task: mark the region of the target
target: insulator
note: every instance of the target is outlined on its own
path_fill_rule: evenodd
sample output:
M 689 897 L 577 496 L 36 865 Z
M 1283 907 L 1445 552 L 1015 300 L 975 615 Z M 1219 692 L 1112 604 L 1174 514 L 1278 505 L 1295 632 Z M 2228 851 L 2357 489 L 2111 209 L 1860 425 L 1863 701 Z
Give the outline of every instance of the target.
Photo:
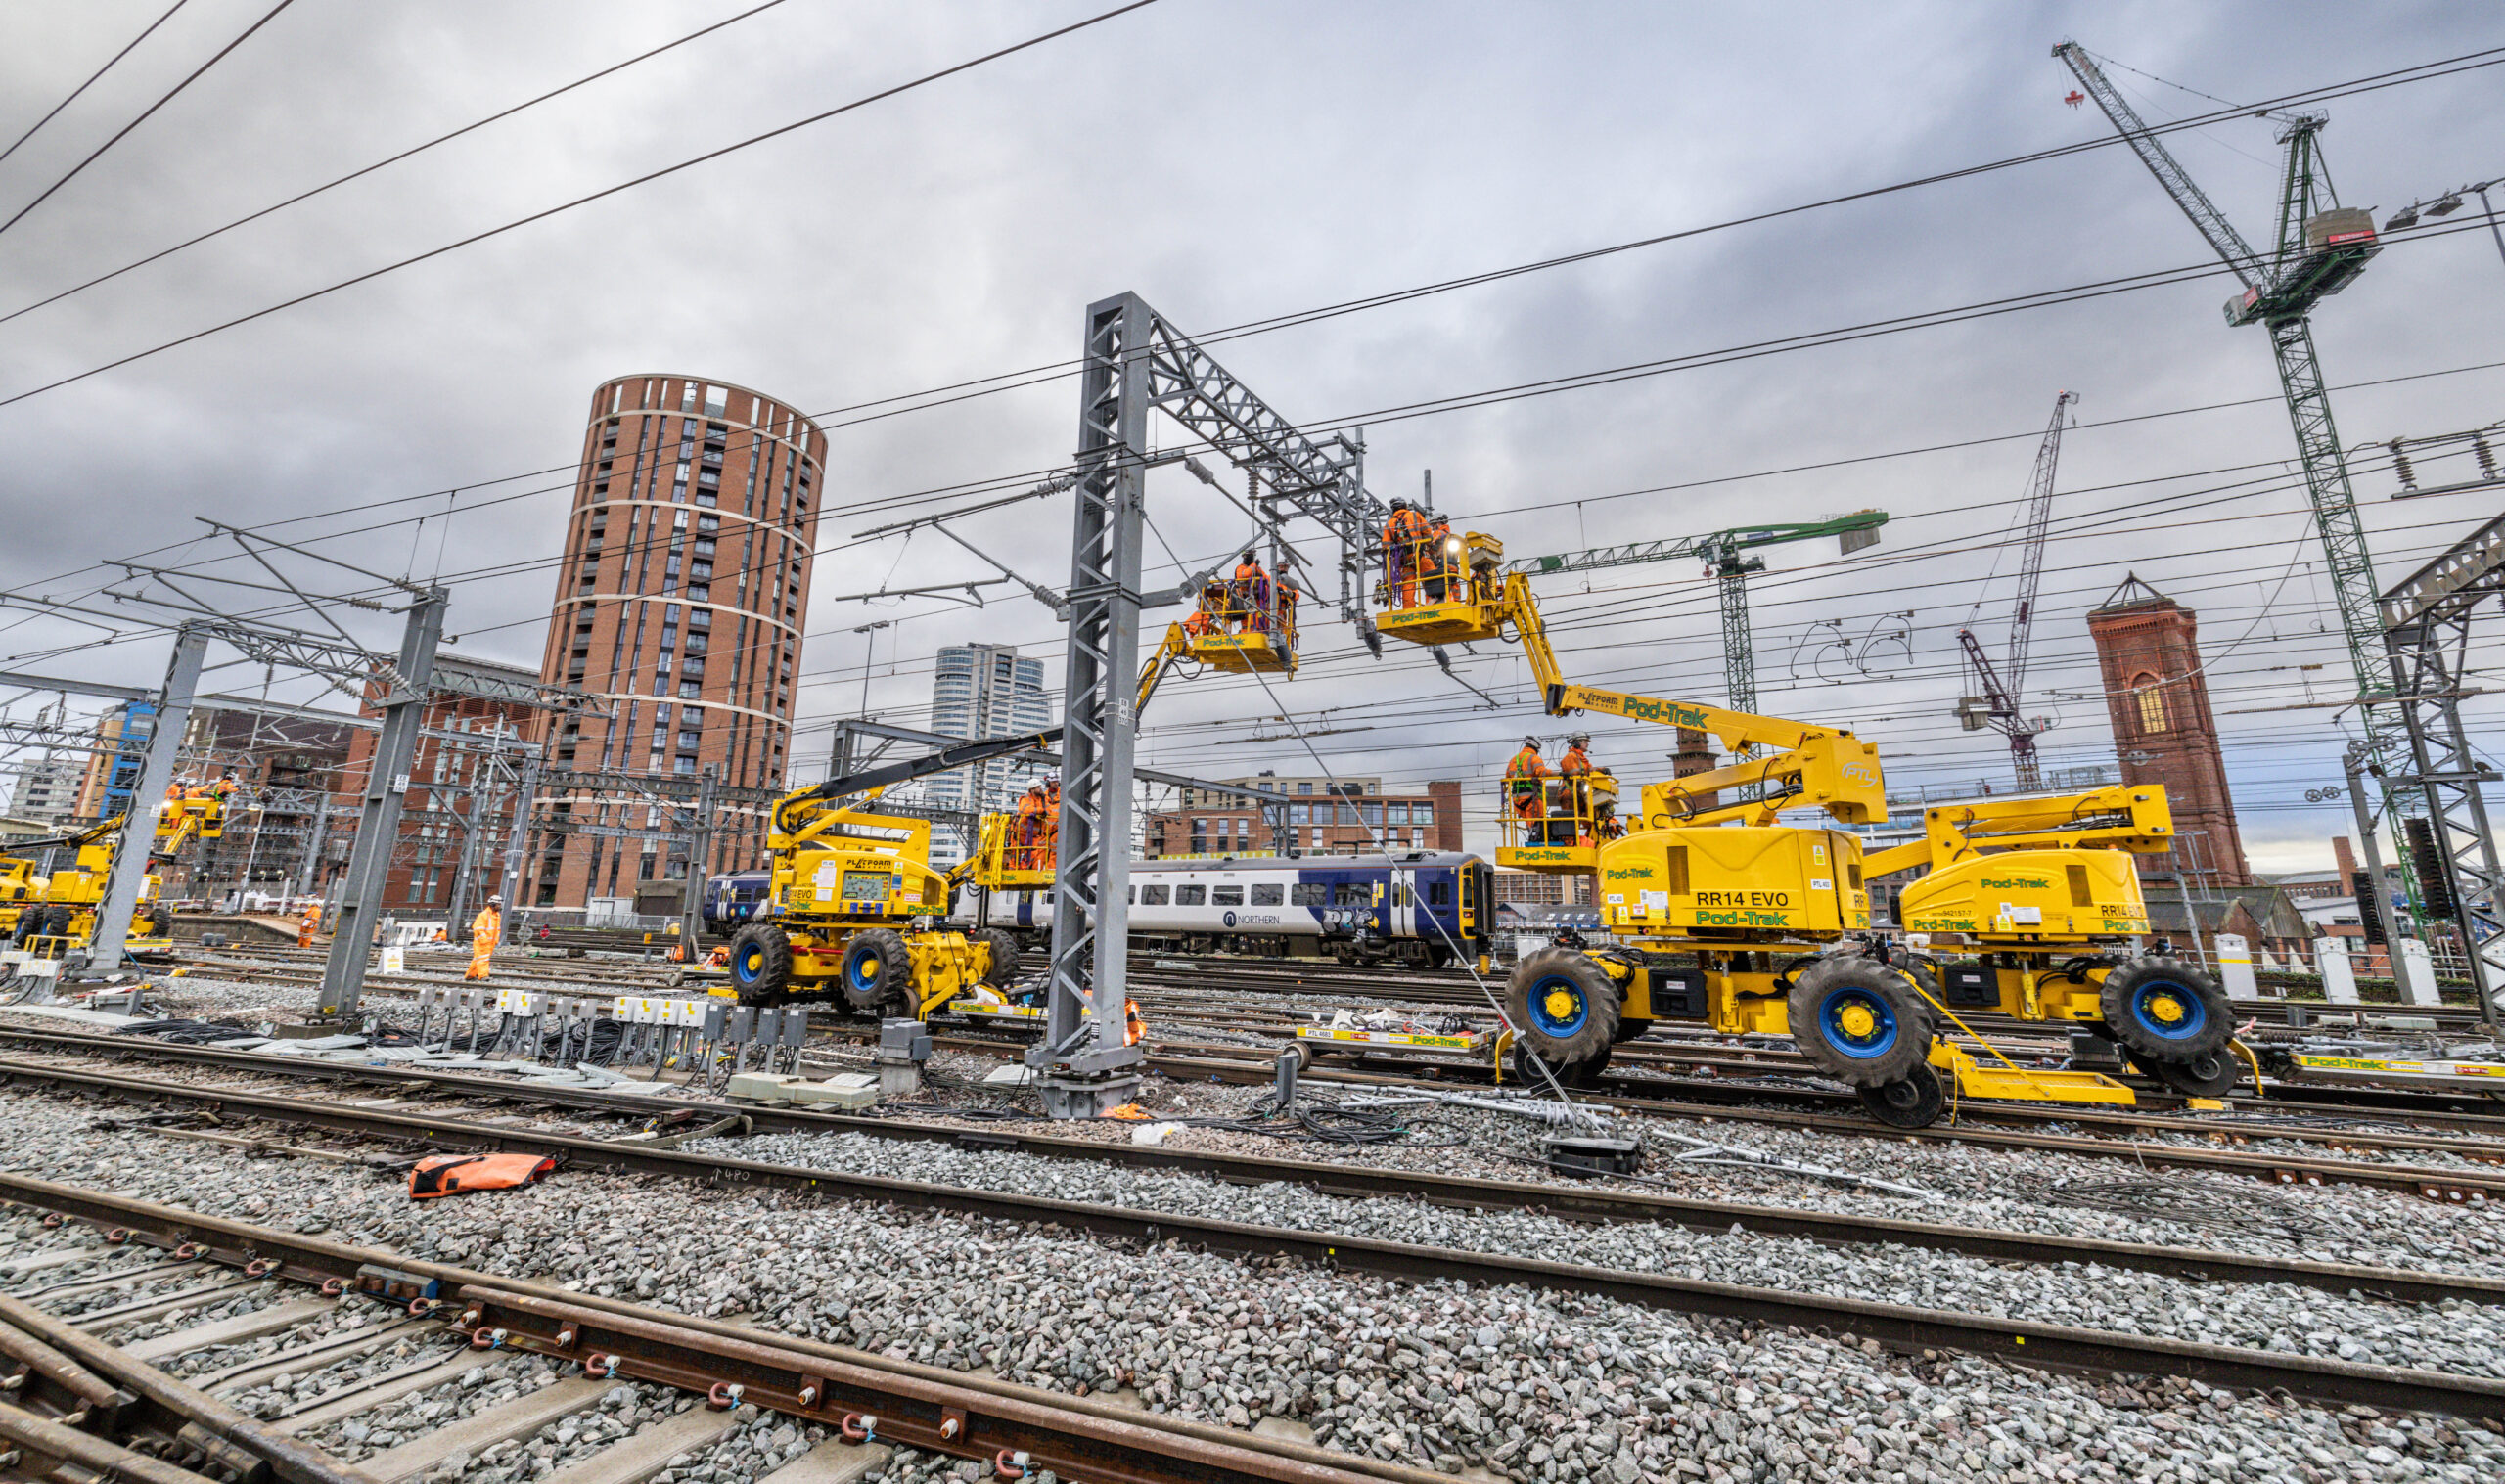
M 2403 827 L 2420 884 L 2421 897 L 2429 916 L 2447 920 L 2455 915 L 2455 906 L 2451 866 L 2437 845 L 2433 823 L 2424 817 L 2404 817 Z
M 2378 910 L 2368 872 L 2361 869 L 2351 872 L 2351 885 L 2359 915 L 2363 940 L 2369 943 L 2384 943 L 2388 942 Z
M 2473 450 L 2482 480 L 2494 480 L 2499 476 L 2494 453 L 2484 434 L 2481 433 L 2473 436 Z
M 2388 444 L 2400 484 L 2403 489 L 2412 490 L 2416 488 L 2413 469 L 2401 440 L 2393 439 Z

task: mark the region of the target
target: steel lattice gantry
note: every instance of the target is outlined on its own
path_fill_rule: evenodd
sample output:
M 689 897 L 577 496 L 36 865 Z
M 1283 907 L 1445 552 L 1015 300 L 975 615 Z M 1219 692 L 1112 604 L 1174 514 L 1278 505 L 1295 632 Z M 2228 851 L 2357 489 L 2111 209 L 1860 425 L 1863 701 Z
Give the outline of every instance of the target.
M 2437 870 L 2447 878 L 2448 894 L 2421 870 L 2422 910 L 2431 922 L 2441 915 L 2425 909 L 2450 895 L 2451 914 L 2487 1026 L 2497 1030 L 2505 992 L 2505 876 L 2482 788 L 2499 775 L 2477 757 L 2460 715 L 2472 621 L 2481 602 L 2505 597 L 2505 516 L 2492 519 L 2383 596 L 2380 614 L 2390 662 L 2397 678 L 2395 709 L 2407 733 L 2409 768 L 2386 777 L 2388 788 L 2414 791 L 2423 799 Z
M 1370 553 L 1389 508 L 1364 490 L 1362 443 L 1342 434 L 1316 440 L 1272 409 L 1134 292 L 1092 303 L 1086 311 L 1069 608 L 1060 810 L 1048 1009 L 1044 1039 L 1030 1053 L 1049 1114 L 1091 1117 L 1125 1100 L 1138 1081 L 1139 1050 L 1125 1044 L 1126 944 L 1140 613 L 1155 598 L 1140 591 L 1147 470 L 1149 413 L 1161 409 L 1261 484 L 1260 513 L 1273 531 L 1294 516 L 1308 517 L 1339 537 L 1340 609 L 1350 622 L 1362 620 Z

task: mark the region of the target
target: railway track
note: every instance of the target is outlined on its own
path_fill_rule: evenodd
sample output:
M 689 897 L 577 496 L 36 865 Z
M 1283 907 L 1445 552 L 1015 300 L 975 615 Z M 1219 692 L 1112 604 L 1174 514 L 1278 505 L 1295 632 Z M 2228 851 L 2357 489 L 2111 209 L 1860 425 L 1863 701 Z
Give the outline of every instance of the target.
M 208 1484 L 209 1471 L 305 1484 L 391 1484 L 597 1414 L 602 1398 L 623 1380 L 668 1387 L 698 1402 L 539 1476 L 559 1484 L 615 1484 L 651 1477 L 679 1454 L 704 1454 L 764 1409 L 838 1434 L 766 1479 L 858 1476 L 899 1446 L 975 1461 L 1011 1479 L 1041 1468 L 1077 1478 L 1207 1484 L 1425 1484 L 1438 1476 L 1402 1465 L 913 1364 L 841 1347 L 11 1174 L 0 1176 L 0 1200 L 102 1233 L 101 1241 L 68 1230 L 54 1248 L 0 1261 L 15 1279 L 91 1261 L 111 1266 L 90 1281 L 47 1284 L 25 1298 L 0 1296 L 0 1346 L 23 1368 L 0 1419 L 11 1477 L 42 1478 L 68 1463 L 73 1475 L 163 1484 Z M 450 1421 L 347 1464 L 302 1436 L 518 1353 L 547 1357 L 570 1375 Z M 415 1352 L 407 1365 L 349 1380 L 264 1421 L 223 1400 L 282 1375 L 317 1373 L 388 1345 Z M 52 1310 L 144 1284 L 148 1295 L 70 1315 Z M 159 1367 L 209 1358 L 193 1384 Z M 194 1314 L 212 1314 L 161 1333 L 138 1327 Z
M 1793 1107 L 1850 1108 L 1856 1100 L 1829 1089 L 1763 1081 L 1731 1086 L 1702 1078 L 1812 1078 L 1818 1072 L 1805 1058 L 1791 1051 L 1660 1026 L 1650 1035 L 1621 1045 L 1600 1087 L 1619 1097 L 1658 1098 L 1663 1090 L 1646 1080 L 1668 1080 L 1679 1098 L 1717 1102 L 1770 1102 Z M 2476 1109 L 2497 1103 L 2463 1092 L 2435 1093 L 2368 1087 L 2274 1084 L 2264 1099 L 2230 1098 L 2230 1105 L 2247 1112 L 2375 1110 L 2444 1122 L 2463 1131 L 2505 1133 L 2505 1115 L 2482 1115 Z M 1294 1035 L 1294 1013 L 1257 1007 L 1207 1004 L 1212 988 L 1197 967 L 1186 981 L 1147 979 L 1137 995 L 1154 1017 L 1189 1016 L 1195 1023 L 1285 1041 Z M 563 974 L 540 973 L 526 959 L 522 967 L 499 965 L 497 983 L 557 994 L 596 998 L 665 990 L 676 969 L 602 964 L 591 975 L 580 971 L 585 961 L 567 960 Z M 319 971 L 307 950 L 271 950 L 300 962 L 224 956 L 196 960 L 197 967 L 249 981 L 307 988 L 318 983 Z M 2040 1040 L 2044 1027 L 2011 1021 L 2012 1035 L 1984 1030 L 1998 1047 L 2021 1059 L 2067 1056 L 2068 1042 Z M 370 974 L 367 986 L 376 993 L 408 994 L 427 986 L 459 982 L 449 964 L 441 973 Z M 2180 1108 L 2183 1100 L 2163 1087 L 2125 1073 L 2158 1109 Z M 2012 1114 L 1972 1102 L 1963 1116 L 1991 1121 L 2043 1119 L 2037 1111 Z M 2110 1120 L 2110 1115 L 2081 1108 L 2049 1115 L 2056 1121 L 2090 1123 Z M 1493 1018 L 1481 1001 L 1477 1013 Z
M 754 1133 L 851 1134 L 914 1144 L 933 1143 L 1207 1177 L 1248 1187 L 1284 1182 L 1342 1196 L 1401 1195 L 1454 1208 L 1537 1210 L 1602 1222 L 1659 1222 L 1704 1231 L 1746 1230 L 1838 1244 L 1882 1241 L 2012 1262 L 2093 1263 L 2156 1273 L 2252 1282 L 2287 1282 L 2340 1293 L 2354 1289 L 2409 1301 L 2505 1303 L 2505 1281 L 2073 1237 L 2059 1237 L 1669 1195 L 1620 1185 L 1506 1181 L 1424 1174 L 1374 1164 L 1337 1164 L 1071 1139 L 1007 1123 L 981 1127 L 763 1105 L 697 1106 L 669 1098 L 524 1084 L 472 1074 L 323 1063 L 205 1048 L 161 1048 L 175 1065 L 259 1076 L 279 1076 L 324 1088 L 330 1097 L 312 1101 L 221 1084 L 194 1085 L 0 1058 L 0 1088 L 46 1086 L 117 1101 L 167 1101 L 284 1125 L 330 1127 L 351 1134 L 385 1129 L 356 1095 L 382 1090 L 465 1103 L 481 1115 L 521 1106 L 599 1124 L 623 1121 L 681 1131 L 733 1112 Z M 443 1127 L 461 1108 L 437 1105 L 410 1115 L 428 1129 Z
M 2461 1100 L 2415 1099 L 2411 1117 L 2471 1138 L 2456 1138 L 2420 1128 L 2380 1129 L 2259 1120 L 2320 1112 L 2280 1097 L 2244 1104 L 2242 1121 L 2227 1124 L 2150 1108 L 2118 1109 L 1969 1102 L 1951 1125 L 1908 1133 L 1872 1126 L 1849 1092 L 1786 1080 L 1777 1065 L 1748 1066 L 1761 1081 L 1675 1075 L 1655 1068 L 1615 1068 L 1590 1098 L 1601 1103 L 1671 1117 L 1731 1118 L 1851 1138 L 1891 1137 L 2077 1154 L 2255 1178 L 2285 1185 L 2364 1184 L 2456 1204 L 2505 1199 L 2505 1172 L 2411 1165 L 2392 1158 L 2367 1160 L 2241 1151 L 2254 1140 L 2314 1147 L 2330 1154 L 2364 1150 L 2390 1157 L 2415 1148 L 2491 1164 L 2505 1157 L 2505 1118 L 2454 1111 Z M 1276 1074 L 1271 1054 L 1259 1048 L 1169 1038 L 1158 1042 L 1150 1066 L 1177 1079 L 1265 1083 Z M 1388 1087 L 1488 1082 L 1488 1068 L 1449 1059 L 1396 1057 L 1376 1052 L 1355 1058 L 1348 1079 Z M 1016 1038 L 942 1029 L 934 1040 L 943 1047 L 992 1055 L 1024 1044 Z M 865 1041 L 874 1029 L 839 1020 L 815 1026 L 817 1036 L 834 1041 Z M 409 994 L 431 979 L 402 983 L 397 975 L 373 984 L 379 994 Z M 272 969 L 270 982 L 310 981 L 311 969 Z M 2209 1147 L 2146 1142 L 2153 1137 L 2200 1138 Z
M 1694 1314 L 1867 1337 L 1904 1353 L 1945 1349 L 2041 1367 L 2122 1376 L 2177 1374 L 2214 1386 L 2280 1391 L 2318 1402 L 2440 1413 L 2489 1421 L 2505 1417 L 2505 1380 L 2353 1363 L 1611 1268 L 1496 1256 L 1466 1250 L 866 1175 L 823 1167 L 737 1159 L 547 1129 L 59 1068 L 33 1073 L 9 1067 L 12 1086 L 30 1080 L 156 1105 L 215 1107 L 223 1118 L 255 1117 L 299 1138 L 309 1130 L 410 1148 L 501 1149 L 560 1155 L 575 1167 L 669 1177 L 810 1199 L 865 1202 L 1071 1230 L 1115 1241 L 1172 1242 L 1260 1260 L 1288 1259 L 1408 1282 L 1518 1284 Z M 239 1253 L 304 1268 L 307 1276 L 338 1277 L 344 1259 L 311 1262 L 328 1244 L 0 1173 L 0 1195 L 93 1222 L 150 1231 L 168 1247 L 212 1229 Z M 2417 1301 L 2497 1302 L 2499 1285 L 2489 1281 L 2307 1265 L 2219 1254 L 2212 1279 L 2380 1286 Z M 591 1327 L 582 1295 L 568 1293 L 533 1304 L 478 1303 L 470 1292 L 500 1282 L 481 1275 L 461 1275 L 467 1326 L 532 1335 L 526 1348 L 574 1357 L 599 1348 L 577 1331 L 570 1345 L 557 1345 L 568 1322 Z M 754 1386 L 748 1399 L 791 1411 L 801 1371 L 791 1368 L 789 1389 Z M 2020 1260 L 2072 1262 L 2102 1260 L 2076 1245 L 2064 1257 L 2047 1244 Z M 1444 1189 L 1447 1201 L 1494 1201 L 1486 1191 Z M 539 1090 L 498 1088 L 507 1102 L 528 1106 Z M 2102 1255 L 2159 1262 L 2165 1254 L 2121 1250 Z M 2212 1259 L 2174 1253 L 2178 1271 Z M 1358 1179 L 1375 1195 L 1374 1172 L 1339 1172 Z M 1278 1173 L 1238 1168 L 1246 1180 Z M 1687 1220 L 1719 1218 L 1700 1206 Z M 1063 1150 L 1060 1157 L 1118 1157 Z M 827 1115 L 783 1114 L 809 1123 Z

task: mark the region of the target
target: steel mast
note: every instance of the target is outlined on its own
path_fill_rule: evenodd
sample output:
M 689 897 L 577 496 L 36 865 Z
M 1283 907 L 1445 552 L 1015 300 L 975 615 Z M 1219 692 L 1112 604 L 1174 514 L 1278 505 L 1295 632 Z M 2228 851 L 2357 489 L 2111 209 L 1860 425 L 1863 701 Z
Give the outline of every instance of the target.
M 2320 160 L 2317 135 L 2328 119 L 2320 114 L 2287 115 L 2277 138 L 2286 147 L 2275 258 L 2265 259 L 2247 245 L 2075 41 L 2063 41 L 2052 50 L 2245 287 L 2223 308 L 2229 325 L 2262 324 L 2270 336 L 2328 573 L 2362 701 L 2361 716 L 2371 769 L 2381 781 L 2409 769 L 2409 741 L 2397 717 L 2377 709 L 2397 696 L 2398 672 L 2387 648 L 2377 605 L 2380 596 L 2310 330 L 2309 315 L 2320 298 L 2344 289 L 2381 248 L 2368 212 L 2339 209 Z M 2423 802 L 2383 782 L 2386 818 L 2392 821 L 2420 811 Z M 2419 895 L 2406 852 L 2401 852 L 2404 893 L 2413 911 Z

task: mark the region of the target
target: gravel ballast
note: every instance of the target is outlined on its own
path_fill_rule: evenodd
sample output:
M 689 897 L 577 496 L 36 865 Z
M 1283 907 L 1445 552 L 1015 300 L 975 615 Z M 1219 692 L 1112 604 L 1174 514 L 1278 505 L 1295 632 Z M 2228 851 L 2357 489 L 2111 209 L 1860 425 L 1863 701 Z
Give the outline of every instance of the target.
M 2449 1420 L 2289 1405 L 2168 1381 L 2140 1389 L 2037 1373 L 1975 1358 L 1891 1358 L 1872 1343 L 1747 1327 L 1513 1286 L 1403 1285 L 1275 1262 L 1241 1262 L 1163 1243 L 1145 1251 L 1088 1242 L 1052 1231 L 843 1204 L 804 1207 L 675 1183 L 565 1172 L 539 1187 L 412 1204 L 397 1182 L 315 1160 L 256 1160 L 188 1145 L 179 1162 L 147 1131 L 95 1129 L 83 1110 L 34 1097 L 9 1096 L 0 1162 L 56 1179 L 247 1219 L 322 1222 L 330 1237 L 702 1313 L 751 1315 L 761 1327 L 1060 1390 L 1115 1390 L 1158 1409 L 1241 1427 L 1275 1415 L 1308 1426 L 1324 1444 L 1453 1472 L 1475 1463 L 1519 1480 L 1836 1479 L 2156 1479 L 2493 1478 L 2505 1465 L 2505 1438 Z M 519 1356 L 471 1388 L 537 1380 L 545 1366 Z M 483 1466 L 539 1469 L 545 1459 L 526 1447 Z M 898 1482 L 924 1475 L 906 1459 L 888 1465 Z

